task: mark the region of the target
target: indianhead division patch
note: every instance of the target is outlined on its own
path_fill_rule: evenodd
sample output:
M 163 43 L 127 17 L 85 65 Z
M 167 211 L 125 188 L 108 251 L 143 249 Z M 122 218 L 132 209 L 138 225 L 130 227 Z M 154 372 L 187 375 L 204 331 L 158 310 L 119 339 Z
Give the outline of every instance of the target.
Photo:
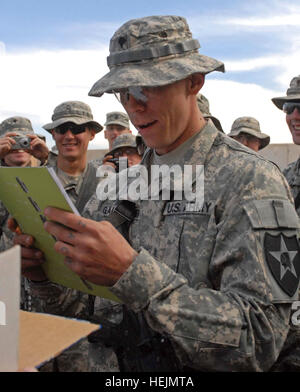
M 288 237 L 281 233 L 275 236 L 265 233 L 264 242 L 264 248 L 266 260 L 273 276 L 278 284 L 285 293 L 292 297 L 295 293 L 298 287 L 300 276 L 300 257 L 298 241 L 296 235 Z

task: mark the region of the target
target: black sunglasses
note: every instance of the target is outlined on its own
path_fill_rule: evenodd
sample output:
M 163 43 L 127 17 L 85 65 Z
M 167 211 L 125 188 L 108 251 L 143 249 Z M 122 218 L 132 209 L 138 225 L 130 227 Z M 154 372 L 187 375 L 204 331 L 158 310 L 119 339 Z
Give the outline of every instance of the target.
M 54 129 L 56 133 L 63 135 L 69 130 L 71 131 L 73 135 L 76 135 L 85 132 L 86 128 L 86 126 L 85 124 L 81 125 L 79 125 L 69 122 L 68 122 L 59 126 Z
M 297 109 L 300 114 L 300 102 L 285 102 L 283 106 L 283 110 L 287 115 L 292 114 L 295 109 L 297 108 Z

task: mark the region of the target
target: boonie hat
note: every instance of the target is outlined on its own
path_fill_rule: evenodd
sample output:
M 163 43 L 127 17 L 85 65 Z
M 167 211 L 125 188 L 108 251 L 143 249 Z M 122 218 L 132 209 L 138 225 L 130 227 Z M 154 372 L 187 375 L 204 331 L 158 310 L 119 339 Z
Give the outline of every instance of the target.
M 286 93 L 287 95 L 283 97 L 278 97 L 272 98 L 272 102 L 280 109 L 282 110 L 285 102 L 296 101 L 300 101 L 300 74 L 292 79 L 290 83 L 290 87 L 288 88 Z
M 213 122 L 217 129 L 224 133 L 223 129 L 219 120 L 215 117 L 211 115 L 209 108 L 209 103 L 208 99 L 202 94 L 200 92 L 197 96 L 197 101 L 199 109 L 202 114 L 204 118 L 210 118 Z
M 121 26 L 112 37 L 110 43 L 110 54 L 107 58 L 107 62 L 110 72 L 97 81 L 91 89 L 88 95 L 101 97 L 105 92 L 113 92 L 122 88 L 137 87 L 151 87 L 167 85 L 183 79 L 195 73 L 207 74 L 213 71 L 225 71 L 223 63 L 215 59 L 199 54 L 200 45 L 198 40 L 194 39 L 185 18 L 178 16 L 150 16 L 131 20 Z
M 136 136 L 132 134 L 122 134 L 124 135 L 120 135 L 113 141 L 112 148 L 106 155 L 110 155 L 114 153 L 117 149 L 124 147 L 130 147 L 137 148 Z
M 120 125 L 128 129 L 129 129 L 129 119 L 127 114 L 122 112 L 120 112 L 114 111 L 116 112 L 111 112 L 106 114 L 106 119 L 105 126 L 115 124 Z
M 65 123 L 70 122 L 74 123 L 77 125 L 90 124 L 96 133 L 100 132 L 103 128 L 99 123 L 93 120 L 92 112 L 90 106 L 82 102 L 78 101 L 67 101 L 57 106 L 54 110 L 52 117 L 52 123 L 48 123 L 42 127 L 49 132 L 50 132 L 57 127 Z
M 6 133 L 11 132 L 15 132 L 20 134 L 22 133 L 26 135 L 27 134 L 34 134 L 34 130 L 33 130 L 31 122 L 29 119 L 22 117 L 12 117 L 5 119 L 0 125 L 0 137 L 4 136 Z
M 259 123 L 255 118 L 251 117 L 242 117 L 238 118 L 233 122 L 231 130 L 228 136 L 233 137 L 233 136 L 237 136 L 242 133 L 245 133 L 258 138 L 259 140 L 260 138 L 260 145 L 259 149 L 261 149 L 267 146 L 270 142 L 270 138 L 268 135 L 261 132 Z

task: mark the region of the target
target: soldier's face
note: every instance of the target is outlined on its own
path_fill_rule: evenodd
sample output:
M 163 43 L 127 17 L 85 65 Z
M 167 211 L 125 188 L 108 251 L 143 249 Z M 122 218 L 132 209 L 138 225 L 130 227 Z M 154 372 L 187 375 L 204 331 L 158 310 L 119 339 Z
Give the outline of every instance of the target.
M 299 109 L 295 108 L 293 112 L 290 114 L 286 114 L 286 121 L 291 133 L 293 140 L 294 143 L 298 145 L 300 144 L 300 116 Z
M 133 133 L 129 129 L 122 126 L 118 124 L 109 124 L 111 125 L 107 125 L 105 131 L 104 130 L 104 135 L 105 139 L 107 139 L 109 143 L 109 150 L 110 148 L 111 150 L 113 141 L 120 135 L 129 133 Z
M 23 167 L 30 166 L 31 162 L 31 154 L 23 150 L 13 150 L 13 151 L 6 155 L 4 159 L 6 165 L 10 167 Z
M 191 136 L 191 123 L 193 107 L 196 97 L 194 93 L 191 93 L 191 81 L 195 77 L 191 77 L 166 86 L 146 88 L 141 90 L 148 100 L 137 100 L 132 94 L 127 94 L 126 98 L 121 96 L 121 102 L 128 114 L 132 123 L 141 135 L 148 146 L 155 149 L 158 154 L 164 154 L 176 148 Z M 204 82 L 204 75 L 197 74 L 195 78 L 200 77 L 198 92 Z
M 89 130 L 87 127 L 85 131 L 76 135 L 75 135 L 69 130 L 63 134 L 58 133 L 53 130 L 52 135 L 56 143 L 58 151 L 58 155 L 68 160 L 72 160 L 79 159 L 86 156 L 87 151 L 89 142 L 93 139 L 95 135 L 95 131 Z

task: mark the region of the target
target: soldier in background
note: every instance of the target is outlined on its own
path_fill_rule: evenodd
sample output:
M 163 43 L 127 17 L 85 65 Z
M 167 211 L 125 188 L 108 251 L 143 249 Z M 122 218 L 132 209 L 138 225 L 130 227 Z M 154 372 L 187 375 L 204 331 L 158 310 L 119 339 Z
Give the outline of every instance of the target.
M 133 133 L 130 129 L 129 120 L 129 119 L 126 113 L 116 111 L 114 112 L 107 113 L 106 118 L 104 134 L 105 139 L 107 139 L 109 144 L 109 150 L 111 150 L 113 141 L 119 136 L 123 134 Z
M 57 106 L 54 110 L 51 122 L 42 127 L 51 134 L 56 144 L 57 154 L 56 158 L 49 161 L 47 167 L 53 167 L 65 190 L 80 213 L 81 214 L 86 203 L 91 197 L 95 193 L 98 181 L 96 175 L 97 167 L 93 161 L 87 162 L 87 153 L 89 142 L 93 140 L 96 134 L 100 132 L 103 128 L 100 124 L 93 119 L 91 108 L 85 103 L 78 101 L 67 101 Z M 41 371 L 87 371 L 87 348 L 88 344 L 86 338 L 77 343 L 43 367 Z M 25 282 L 25 291 L 24 306 L 26 311 L 31 311 L 52 313 L 51 306 L 46 311 L 35 297 L 33 288 L 36 283 L 30 282 L 31 274 Z M 66 296 L 76 298 L 75 304 L 87 304 L 89 300 L 87 294 L 71 289 L 61 288 Z M 84 318 L 81 311 L 81 305 L 75 308 L 69 304 L 64 315 L 68 317 Z M 41 280 L 47 280 L 43 271 L 40 271 Z M 6 249 L 12 245 L 10 241 L 4 245 Z M 51 295 L 47 300 L 51 301 Z
M 135 202 L 116 200 L 98 201 L 93 197 L 85 208 L 84 214 L 88 219 L 50 207 L 44 212 L 51 221 L 45 223 L 46 230 L 57 238 L 55 249 L 65 256 L 66 263 L 73 272 L 94 283 L 107 286 L 123 303 L 121 321 L 114 323 L 110 322 L 115 308 L 96 297 L 93 318 L 103 324 L 103 329 L 91 340 L 93 360 L 102 359 L 101 342 L 114 349 L 121 371 L 268 371 L 275 362 L 287 337 L 292 302 L 297 298 L 299 275 L 290 263 L 280 276 L 280 266 L 300 257 L 296 235 L 299 229 L 299 222 L 285 181 L 277 166 L 237 143 L 219 131 L 211 122 L 204 119 L 197 105 L 197 95 L 204 83 L 205 75 L 214 71 L 225 71 L 221 62 L 198 53 L 199 42 L 193 38 L 185 19 L 177 16 L 153 16 L 129 21 L 119 28 L 111 39 L 108 61 L 110 72 L 95 83 L 89 94 L 100 97 L 104 92 L 120 94 L 121 101 L 133 124 L 143 137 L 148 148 L 141 163 L 149 173 L 153 165 L 166 165 L 171 168 L 175 165 L 204 165 L 204 199 L 201 203 L 175 199 L 175 190 L 167 200 L 140 199 Z M 22 261 L 24 268 L 28 261 L 37 267 L 43 262 L 36 259 L 34 249 L 29 247 Z M 51 298 L 51 305 L 60 313 L 62 300 L 70 301 L 57 291 Z M 50 293 L 52 286 L 50 282 L 35 293 L 41 298 Z M 19 234 L 14 241 L 23 246 L 33 237 Z M 290 245 L 287 251 L 284 245 L 287 241 Z M 37 268 L 34 280 L 39 280 Z
M 270 137 L 266 134 L 261 132 L 260 125 L 256 119 L 252 117 L 248 117 L 244 116 L 245 117 L 240 117 L 235 120 L 232 125 L 230 132 L 228 136 L 236 140 L 247 147 L 257 152 L 262 149 L 266 147 L 270 142 Z
M 286 122 L 292 136 L 294 144 L 300 145 L 300 75 L 293 78 L 290 83 L 290 87 L 287 89 L 286 96 L 280 97 L 276 97 L 272 99 L 273 103 L 281 110 L 285 113 L 286 117 Z M 300 216 L 300 157 L 299 159 L 289 164 L 283 171 L 291 189 L 295 202 L 295 207 L 299 216 Z
M 31 166 L 31 158 L 32 156 L 39 160 L 43 165 L 47 161 L 49 150 L 45 142 L 36 134 L 35 134 L 30 120 L 23 117 L 12 117 L 3 121 L 0 125 L 0 152 L 1 166 L 7 166 L 22 167 Z M 29 137 L 31 143 L 26 147 L 17 149 L 13 148 L 16 143 L 15 136 L 23 138 Z
M 130 134 L 124 134 L 117 137 L 114 141 L 112 145 L 112 149 L 106 154 L 103 160 L 103 164 L 110 165 L 115 169 L 117 168 L 116 163 L 111 162 L 110 159 L 115 159 L 119 160 L 120 157 L 127 158 L 128 164 L 125 166 L 130 167 L 139 164 L 141 160 L 143 154 L 138 151 L 137 139 L 139 138 L 134 135 Z M 117 162 L 118 167 L 120 162 Z
M 209 103 L 208 99 L 202 94 L 200 92 L 197 96 L 197 101 L 199 109 L 202 114 L 204 118 L 212 120 L 216 128 L 220 131 L 224 133 L 222 126 L 219 120 L 214 116 L 210 113 Z
M 300 145 L 300 74 L 291 80 L 289 88 L 287 89 L 286 96 L 272 98 L 272 100 L 275 105 L 286 114 L 286 121 L 295 145 Z M 274 367 L 274 370 L 288 372 L 286 371 L 300 372 L 300 326 L 291 323 L 289 334 L 286 342 L 277 362 Z M 283 171 L 291 190 L 294 200 L 296 211 L 300 217 L 300 158 L 294 162 L 290 163 Z
M 42 165 L 46 164 L 49 151 L 45 142 L 43 141 L 35 134 L 30 120 L 23 117 L 9 117 L 0 124 L 0 157 L 1 161 L 0 166 L 11 167 L 29 167 L 33 166 L 32 157 L 38 159 L 40 164 Z M 6 224 L 9 213 L 0 201 L 0 250 L 3 251 L 5 247 L 5 243 L 11 236 L 11 232 L 6 228 Z M 21 148 L 15 149 L 17 142 L 14 138 L 16 136 L 24 140 L 24 144 L 28 142 L 27 147 Z

